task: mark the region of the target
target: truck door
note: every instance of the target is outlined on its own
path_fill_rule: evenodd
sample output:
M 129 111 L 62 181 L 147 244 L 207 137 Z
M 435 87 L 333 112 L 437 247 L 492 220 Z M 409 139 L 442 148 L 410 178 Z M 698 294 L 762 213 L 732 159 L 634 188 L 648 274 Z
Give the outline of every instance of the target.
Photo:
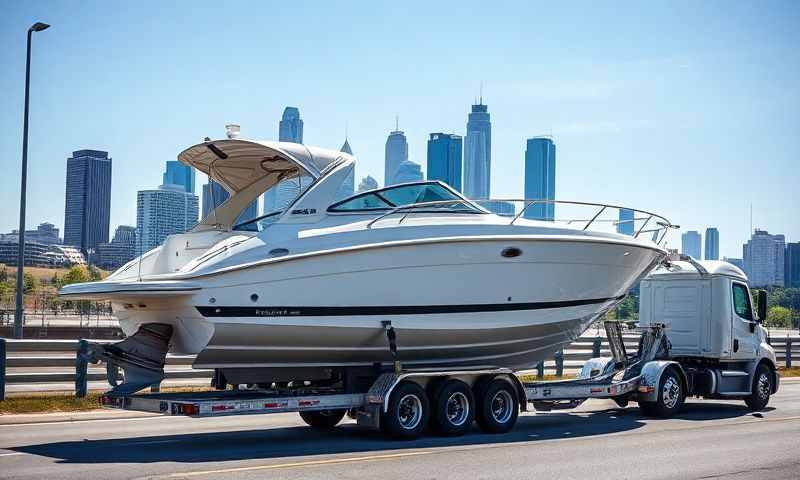
M 755 323 L 750 294 L 746 285 L 742 283 L 733 281 L 732 284 L 732 303 L 731 307 L 732 313 L 732 326 L 731 330 L 732 334 L 732 353 L 731 357 L 735 359 L 750 359 L 754 358 L 757 352 L 757 346 L 755 329 L 751 328 L 756 325 Z

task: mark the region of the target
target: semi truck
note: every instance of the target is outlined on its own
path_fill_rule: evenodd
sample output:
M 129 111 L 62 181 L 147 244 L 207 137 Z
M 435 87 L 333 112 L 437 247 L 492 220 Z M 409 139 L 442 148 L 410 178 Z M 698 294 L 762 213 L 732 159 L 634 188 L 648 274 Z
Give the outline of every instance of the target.
M 340 384 L 325 386 L 283 384 L 250 390 L 216 383 L 217 391 L 178 393 L 146 393 L 126 395 L 102 395 L 99 402 L 105 407 L 194 417 L 295 412 L 310 426 L 319 429 L 334 428 L 347 414 L 363 426 L 379 429 L 398 439 L 416 438 L 429 430 L 448 437 L 466 433 L 475 421 L 485 432 L 502 433 L 512 429 L 520 411 L 575 408 L 588 399 L 612 399 L 622 408 L 635 401 L 644 416 L 669 417 L 678 413 L 688 398 L 743 400 L 749 409 L 762 410 L 780 385 L 774 349 L 766 342 L 767 332 L 761 325 L 766 311 L 766 292 L 758 291 L 756 304 L 744 272 L 727 262 L 695 260 L 681 255 L 666 262 L 640 282 L 639 342 L 636 353 L 627 353 L 623 339 L 623 323 L 605 321 L 611 356 L 588 359 L 575 379 L 552 381 L 527 381 L 523 375 L 507 369 L 440 371 L 416 371 L 404 369 L 397 355 L 397 346 L 403 344 L 387 321 L 386 326 L 387 347 L 395 360 L 393 367 L 370 378 L 346 378 Z

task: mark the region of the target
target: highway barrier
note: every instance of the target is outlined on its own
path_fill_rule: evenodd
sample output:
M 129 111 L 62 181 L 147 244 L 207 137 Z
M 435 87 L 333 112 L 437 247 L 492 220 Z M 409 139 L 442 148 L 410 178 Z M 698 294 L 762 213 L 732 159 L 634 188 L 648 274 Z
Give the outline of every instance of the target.
M 105 388 L 107 377 L 105 365 L 90 365 L 80 355 L 81 348 L 85 348 L 85 341 L 73 340 L 20 340 L 0 338 L 0 401 L 8 391 L 62 391 L 71 389 L 70 384 L 74 385 L 74 390 L 77 396 L 85 395 L 91 382 L 103 382 L 102 386 L 97 384 L 92 388 Z M 552 360 L 539 363 L 531 373 L 541 378 L 546 375 L 576 374 L 587 359 L 611 354 L 606 339 L 595 331 L 590 330 L 564 350 L 557 353 Z M 169 354 L 167 358 L 165 369 L 165 380 L 179 382 L 183 385 L 209 385 L 213 370 L 198 370 L 190 368 L 195 356 Z M 775 349 L 779 365 L 789 367 L 796 365 L 800 354 L 800 335 L 781 337 L 773 337 L 768 340 Z M 625 347 L 630 354 L 636 351 L 638 335 L 627 333 L 624 337 Z

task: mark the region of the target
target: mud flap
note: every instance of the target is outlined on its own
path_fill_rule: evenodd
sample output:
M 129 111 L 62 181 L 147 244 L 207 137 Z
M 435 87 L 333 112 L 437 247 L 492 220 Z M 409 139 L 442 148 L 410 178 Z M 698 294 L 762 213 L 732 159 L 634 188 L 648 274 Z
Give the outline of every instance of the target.
M 171 325 L 158 323 L 142 324 L 135 334 L 119 342 L 111 344 L 89 343 L 85 359 L 91 363 L 106 362 L 107 378 L 113 389 L 105 394 L 109 396 L 120 396 L 129 395 L 143 389 L 160 383 L 164 378 L 164 368 L 165 360 L 173 330 Z M 121 368 L 124 375 L 124 381 L 120 384 L 117 377 Z

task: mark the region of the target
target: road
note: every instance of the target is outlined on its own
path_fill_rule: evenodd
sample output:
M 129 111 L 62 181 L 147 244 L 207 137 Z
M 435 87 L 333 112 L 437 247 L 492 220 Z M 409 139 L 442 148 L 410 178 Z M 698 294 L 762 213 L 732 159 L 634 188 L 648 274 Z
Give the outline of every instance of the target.
M 93 420 L 32 424 L 0 425 L 0 478 L 78 478 L 82 479 L 133 478 L 241 479 L 272 478 L 481 478 L 665 478 L 797 479 L 800 471 L 800 381 L 786 381 L 766 412 L 753 414 L 745 410 L 742 402 L 690 401 L 678 418 L 667 420 L 643 419 L 634 405 L 623 410 L 606 401 L 589 402 L 576 411 L 522 414 L 514 431 L 503 435 L 486 435 L 476 429 L 461 438 L 426 437 L 412 442 L 395 442 L 348 422 L 331 432 L 319 433 L 304 426 L 296 414 L 266 415 L 201 419 L 166 417 L 115 418 L 108 411 Z

